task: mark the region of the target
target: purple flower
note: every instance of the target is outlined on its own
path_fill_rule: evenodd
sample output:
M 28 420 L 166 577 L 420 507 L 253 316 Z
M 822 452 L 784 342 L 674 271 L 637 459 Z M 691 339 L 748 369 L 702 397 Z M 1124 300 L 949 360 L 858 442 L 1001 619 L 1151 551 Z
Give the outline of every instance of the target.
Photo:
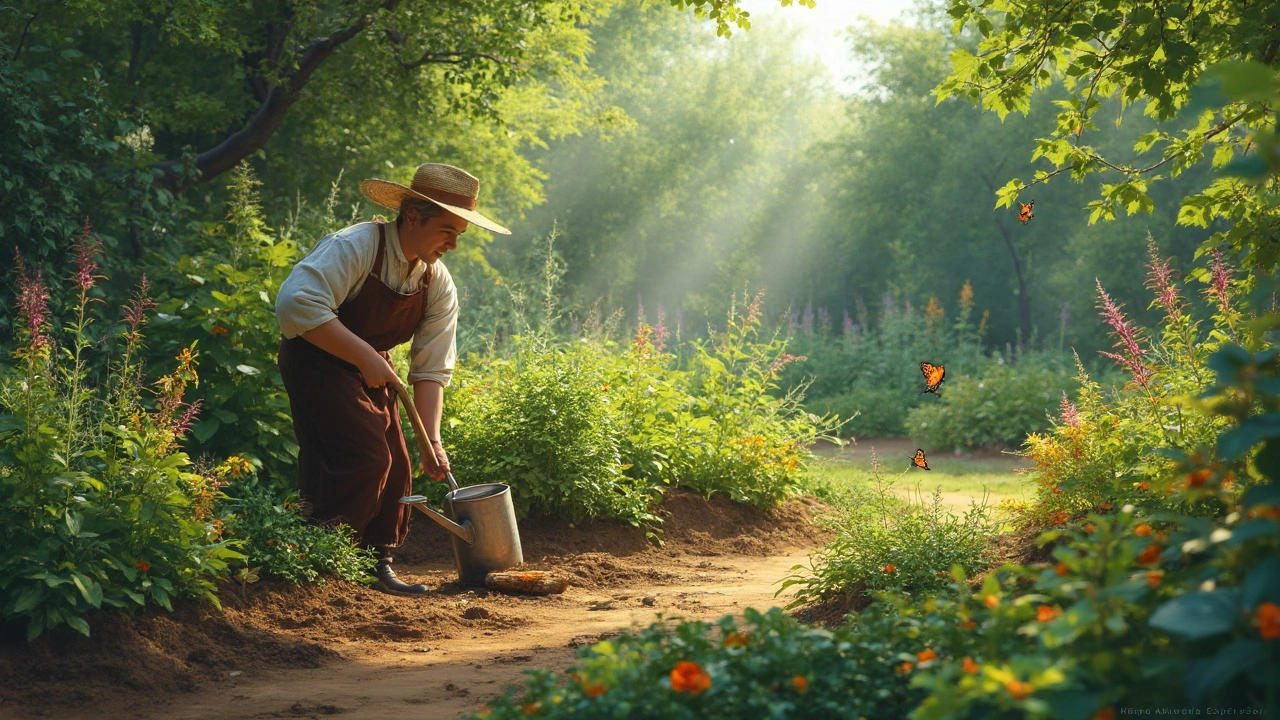
M 1061 419 L 1064 424 L 1073 427 L 1078 427 L 1080 423 L 1078 409 L 1068 398 L 1067 394 L 1063 390 L 1060 406 Z
M 665 343 L 669 336 L 669 331 L 665 325 L 666 313 L 659 304 L 657 312 L 657 319 L 656 324 L 653 328 L 653 341 L 654 349 L 659 352 L 663 350 Z
M 814 325 L 814 314 L 811 300 L 805 307 L 801 320 L 801 328 L 805 335 L 810 335 L 813 333 Z
M 130 324 L 130 335 L 136 334 L 147 310 L 156 307 L 156 303 L 148 298 L 149 282 L 144 274 L 128 305 L 122 306 L 124 320 Z
M 1141 346 L 1139 340 L 1139 328 L 1127 320 L 1120 308 L 1105 291 L 1100 282 L 1095 277 L 1099 298 L 1099 306 L 1103 311 L 1099 314 L 1112 329 L 1112 334 L 1118 338 L 1114 346 L 1122 353 L 1099 352 L 1104 356 L 1127 368 L 1137 383 L 1145 389 L 1151 377 L 1151 371 L 1145 364 L 1143 359 L 1146 353 Z
M 847 308 L 846 307 L 843 314 L 842 333 L 847 336 L 853 332 L 854 324 L 852 317 L 851 317 Z
M 185 409 L 180 417 L 173 423 L 172 430 L 175 437 L 182 437 L 187 433 L 198 416 L 202 400 L 198 399 L 192 403 L 185 405 Z

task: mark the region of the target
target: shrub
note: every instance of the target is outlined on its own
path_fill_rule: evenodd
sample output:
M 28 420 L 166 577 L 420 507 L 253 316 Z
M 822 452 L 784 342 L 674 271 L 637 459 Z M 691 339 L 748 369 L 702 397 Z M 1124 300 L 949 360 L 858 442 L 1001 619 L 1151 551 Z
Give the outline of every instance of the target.
M 541 337 L 517 338 L 517 348 L 509 358 L 489 358 L 478 372 L 457 375 L 448 405 L 449 448 L 451 460 L 469 482 L 500 482 L 510 484 L 519 513 L 547 513 L 576 521 L 594 517 L 616 518 L 636 524 L 657 520 L 648 510 L 651 500 L 649 484 L 622 475 L 614 415 L 605 399 L 603 367 L 591 349 L 577 345 L 558 348 Z
M 1046 429 L 1051 425 L 1049 413 L 1058 407 L 1060 400 L 1072 385 L 1071 373 L 1053 362 L 1032 363 L 1025 358 L 1017 366 L 993 364 L 978 376 L 957 375 L 948 379 L 938 401 L 925 403 L 909 410 L 905 425 L 914 443 L 928 450 L 955 450 L 987 447 L 999 448 L 1020 446 L 1028 434 Z
M 97 278 L 96 251 L 86 230 L 77 247 L 78 265 L 72 286 L 80 289 L 75 318 L 64 331 L 70 342 L 59 347 L 47 321 L 46 292 L 41 274 L 18 261 L 19 311 L 24 322 L 13 357 L 16 364 L 0 377 L 0 543 L 0 620 L 26 623 L 28 639 L 63 624 L 88 635 L 87 612 L 103 606 L 134 610 L 152 601 L 170 610 L 173 597 L 200 597 L 216 602 L 213 579 L 225 572 L 228 562 L 241 557 L 214 527 L 212 511 L 218 488 L 212 480 L 194 472 L 178 444 L 199 409 L 183 400 L 187 388 L 197 383 L 197 354 L 184 347 L 174 371 L 148 386 L 138 359 L 145 313 L 151 305 L 144 285 L 128 306 L 109 375 L 97 386 L 89 382 L 92 288 Z M 144 404 L 142 392 L 153 394 L 153 401 Z
M 305 582 L 323 584 L 327 575 L 355 583 L 372 583 L 372 572 L 376 559 L 372 552 L 353 546 L 354 532 L 347 524 L 325 529 L 309 522 L 300 513 L 296 494 L 291 494 L 282 500 L 269 489 L 256 484 L 252 466 L 245 458 L 233 456 L 219 467 L 219 475 L 233 479 L 216 508 L 225 536 L 243 541 L 240 549 L 245 555 L 245 567 L 255 567 L 294 584 Z
M 952 582 L 951 569 L 957 567 L 970 574 L 985 566 L 989 541 L 996 529 L 988 507 L 976 504 L 961 517 L 943 508 L 939 489 L 927 503 L 923 497 L 904 501 L 892 494 L 893 482 L 882 482 L 879 464 L 873 459 L 874 486 L 843 499 L 839 513 L 823 521 L 836 535 L 825 547 L 810 556 L 808 568 L 797 566 L 781 587 L 800 586 L 790 607 L 842 594 L 862 594 L 870 597 L 881 591 L 896 591 L 916 595 L 940 591 Z
M 876 387 L 860 382 L 851 386 L 842 394 L 805 400 L 805 407 L 811 412 L 818 415 L 831 415 L 847 421 L 841 428 L 842 434 L 854 437 L 885 437 L 903 434 L 910 405 L 904 398 L 909 391 L 891 388 Z
M 246 162 L 232 173 L 227 223 L 207 223 L 181 253 L 167 257 L 157 285 L 159 320 L 153 332 L 157 355 L 171 354 L 177 348 L 198 344 L 202 357 L 204 384 L 191 392 L 203 402 L 204 415 L 194 426 L 188 442 L 191 453 L 223 457 L 238 453 L 258 461 L 279 493 L 295 486 L 297 444 L 292 431 L 289 401 L 276 362 L 281 333 L 273 310 L 277 291 L 303 252 L 295 241 L 276 237 L 265 227 L 256 190 L 257 182 Z M 192 244 L 202 249 L 191 253 Z

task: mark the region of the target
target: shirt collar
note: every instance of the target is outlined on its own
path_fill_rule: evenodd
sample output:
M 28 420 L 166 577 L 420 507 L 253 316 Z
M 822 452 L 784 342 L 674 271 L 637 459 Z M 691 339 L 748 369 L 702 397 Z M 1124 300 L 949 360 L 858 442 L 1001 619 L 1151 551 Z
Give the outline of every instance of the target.
M 387 242 L 390 246 L 393 257 L 399 267 L 407 267 L 406 277 L 411 278 L 416 275 L 420 275 L 425 272 L 426 263 L 419 259 L 410 264 L 403 252 L 399 239 L 397 224 L 393 221 L 388 221 L 386 225 Z

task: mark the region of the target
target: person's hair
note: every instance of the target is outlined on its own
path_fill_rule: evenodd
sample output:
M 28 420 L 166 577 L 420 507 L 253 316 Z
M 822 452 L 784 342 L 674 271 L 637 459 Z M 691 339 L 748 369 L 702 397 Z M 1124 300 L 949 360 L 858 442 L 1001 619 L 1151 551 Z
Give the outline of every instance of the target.
M 402 200 L 396 220 L 397 229 L 401 226 L 407 210 L 411 208 L 416 210 L 420 219 L 420 223 L 424 223 L 431 218 L 444 214 L 446 210 L 433 202 L 410 196 L 406 196 Z

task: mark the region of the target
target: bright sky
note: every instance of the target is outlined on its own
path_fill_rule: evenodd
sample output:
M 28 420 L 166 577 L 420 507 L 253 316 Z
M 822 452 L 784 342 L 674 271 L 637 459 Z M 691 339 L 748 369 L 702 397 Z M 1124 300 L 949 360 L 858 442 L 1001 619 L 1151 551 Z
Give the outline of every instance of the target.
M 844 29 L 856 22 L 861 15 L 882 23 L 890 21 L 913 5 L 913 0 L 818 0 L 815 8 L 800 7 L 796 4 L 786 8 L 780 6 L 779 0 L 740 0 L 740 6 L 752 14 L 753 29 L 766 28 L 773 17 L 781 17 L 804 28 L 806 49 L 812 54 L 820 57 L 831 70 L 832 77 L 840 89 L 848 89 L 857 83 L 850 83 L 845 79 L 859 69 L 848 57 L 847 46 L 842 36 Z

